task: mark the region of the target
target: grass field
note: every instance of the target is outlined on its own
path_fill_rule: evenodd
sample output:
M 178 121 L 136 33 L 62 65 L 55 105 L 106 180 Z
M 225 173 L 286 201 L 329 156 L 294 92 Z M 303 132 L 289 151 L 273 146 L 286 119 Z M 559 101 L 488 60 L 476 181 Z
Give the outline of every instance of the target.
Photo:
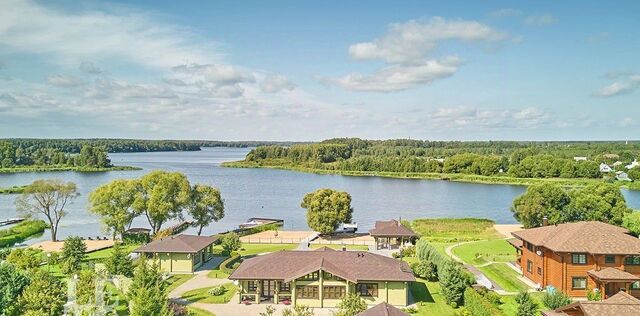
M 189 316 L 215 316 L 214 314 L 208 311 L 193 307 L 188 306 L 187 309 L 190 313 Z
M 244 257 L 258 254 L 263 253 L 268 253 L 283 250 L 292 250 L 297 248 L 298 244 L 271 244 L 243 243 L 240 248 L 237 252 Z M 215 245 L 214 248 L 214 253 L 222 253 L 223 251 L 221 245 Z
M 221 304 L 228 303 L 237 291 L 237 287 L 232 283 L 227 283 L 222 285 L 226 290 L 223 294 L 218 296 L 211 295 L 207 292 L 214 287 L 208 287 L 189 291 L 183 294 L 182 298 L 187 300 L 191 302 L 197 302 L 215 304 Z
M 415 282 L 410 285 L 410 290 L 412 295 L 418 306 L 418 313 L 412 314 L 413 315 L 455 315 L 455 309 L 446 303 L 440 292 L 441 290 L 440 284 L 436 282 L 429 282 L 418 277 Z
M 327 245 L 311 244 L 310 248 L 315 249 L 326 247 L 338 250 L 341 250 L 343 247 L 343 245 L 337 245 L 333 244 L 331 245 Z M 344 248 L 345 246 L 347 250 L 361 250 L 366 251 L 369 249 L 368 246 L 364 245 L 344 245 Z
M 85 261 L 89 262 L 93 261 L 97 261 L 99 262 L 107 258 L 111 255 L 112 251 L 112 248 L 106 248 L 104 249 L 98 250 L 87 254 L 84 260 Z M 132 252 L 132 251 L 140 246 L 139 244 L 133 244 L 129 245 L 123 245 L 124 250 L 128 253 Z
M 494 222 L 487 219 L 463 218 L 438 218 L 436 219 L 417 219 L 412 222 L 412 228 L 420 236 L 430 241 L 449 242 L 454 242 L 478 240 L 501 238 L 499 234 L 493 227 Z
M 169 293 L 179 286 L 183 284 L 195 276 L 195 274 L 175 274 L 166 280 L 166 282 L 168 286 L 166 290 L 168 294 Z
M 454 254 L 468 264 L 479 265 L 489 262 L 506 262 L 515 261 L 516 257 L 515 248 L 503 239 L 494 239 L 492 240 L 487 240 L 468 243 L 457 246 L 452 249 L 453 254 Z
M 517 292 L 523 290 L 527 290 L 530 288 L 528 286 L 518 279 L 519 274 L 504 263 L 496 263 L 488 265 L 488 266 L 477 268 L 482 272 L 490 279 L 497 283 L 501 287 L 506 291 L 511 292 Z

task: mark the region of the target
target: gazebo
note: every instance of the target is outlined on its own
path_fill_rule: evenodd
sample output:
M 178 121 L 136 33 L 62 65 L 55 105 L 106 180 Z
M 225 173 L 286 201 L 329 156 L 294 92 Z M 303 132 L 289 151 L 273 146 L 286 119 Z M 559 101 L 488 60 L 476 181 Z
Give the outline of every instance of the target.
M 407 244 L 413 244 L 418 235 L 409 228 L 403 225 L 398 221 L 393 219 L 389 221 L 376 221 L 375 228 L 370 230 L 369 233 L 375 240 L 376 248 L 377 250 L 386 249 L 397 249 Z

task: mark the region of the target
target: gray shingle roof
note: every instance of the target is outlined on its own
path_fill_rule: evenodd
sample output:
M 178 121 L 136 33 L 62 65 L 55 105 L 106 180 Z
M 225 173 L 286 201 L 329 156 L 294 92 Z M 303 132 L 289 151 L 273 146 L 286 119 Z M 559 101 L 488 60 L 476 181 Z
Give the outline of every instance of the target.
M 393 306 L 385 302 L 383 302 L 367 310 L 356 315 L 357 316 L 407 316 L 410 315 Z
M 417 234 L 410 229 L 404 226 L 396 220 L 392 220 L 388 221 L 376 221 L 375 228 L 370 230 L 369 232 L 371 236 L 406 237 L 417 237 Z
M 134 252 L 143 253 L 196 253 L 215 242 L 219 238 L 214 236 L 201 236 L 181 234 L 180 235 L 167 237 L 160 240 L 153 241 L 134 250 Z

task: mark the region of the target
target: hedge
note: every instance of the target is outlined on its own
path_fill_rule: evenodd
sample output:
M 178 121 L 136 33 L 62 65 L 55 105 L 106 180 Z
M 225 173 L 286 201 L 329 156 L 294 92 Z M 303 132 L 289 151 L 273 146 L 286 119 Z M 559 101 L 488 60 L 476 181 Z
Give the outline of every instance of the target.
M 220 271 L 224 272 L 225 273 L 230 274 L 236 269 L 232 266 L 242 258 L 239 254 L 236 254 L 232 256 L 223 261 L 220 265 Z
M 17 243 L 21 242 L 34 235 L 42 233 L 45 229 L 49 227 L 43 220 L 26 220 L 13 227 L 4 230 L 0 230 L 0 248 L 5 247 L 10 247 Z
M 498 316 L 505 314 L 482 295 L 472 288 L 467 288 L 464 293 L 464 305 L 466 310 L 469 311 L 472 316 Z
M 416 246 L 416 251 L 418 258 L 422 261 L 426 261 L 434 263 L 436 265 L 439 278 L 441 273 L 443 266 L 452 260 L 443 255 L 434 247 L 424 239 L 420 239 Z

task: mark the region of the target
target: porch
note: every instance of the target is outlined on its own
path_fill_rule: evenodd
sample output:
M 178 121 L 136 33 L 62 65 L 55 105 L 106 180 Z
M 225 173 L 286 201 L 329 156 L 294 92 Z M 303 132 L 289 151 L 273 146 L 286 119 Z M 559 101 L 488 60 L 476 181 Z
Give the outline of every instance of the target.
M 384 250 L 382 249 L 391 250 L 400 249 L 400 248 L 413 245 L 414 237 L 394 236 L 373 236 L 374 238 L 376 250 Z
M 295 293 L 295 289 L 292 289 L 291 282 L 285 282 L 281 280 L 244 280 L 239 282 L 239 303 L 248 302 L 254 304 L 258 303 L 275 304 L 282 304 L 287 305 L 292 304 Z
M 640 288 L 636 287 L 639 285 L 640 277 L 634 275 L 628 272 L 614 268 L 608 267 L 598 270 L 591 270 L 587 272 L 592 278 L 595 281 L 596 287 L 602 294 L 602 299 L 606 299 L 616 294 L 621 291 L 623 291 L 637 297 L 640 296 Z

